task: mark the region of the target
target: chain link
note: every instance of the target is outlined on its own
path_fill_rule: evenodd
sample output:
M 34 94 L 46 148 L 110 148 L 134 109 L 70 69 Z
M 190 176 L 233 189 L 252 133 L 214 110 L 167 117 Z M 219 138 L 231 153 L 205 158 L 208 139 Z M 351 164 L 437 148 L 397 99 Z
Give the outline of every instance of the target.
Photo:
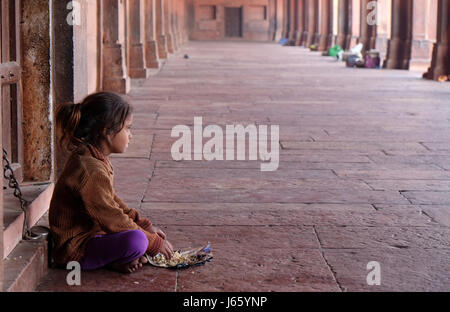
M 22 235 L 22 239 L 27 240 L 39 240 L 45 238 L 48 234 L 48 230 L 44 227 L 36 227 L 36 232 L 29 228 L 28 217 L 29 217 L 28 210 L 30 203 L 28 200 L 24 199 L 20 186 L 14 174 L 14 171 L 5 149 L 3 149 L 4 172 L 4 176 L 8 181 L 8 186 L 14 190 L 13 195 L 19 199 L 21 209 L 24 214 L 24 221 Z

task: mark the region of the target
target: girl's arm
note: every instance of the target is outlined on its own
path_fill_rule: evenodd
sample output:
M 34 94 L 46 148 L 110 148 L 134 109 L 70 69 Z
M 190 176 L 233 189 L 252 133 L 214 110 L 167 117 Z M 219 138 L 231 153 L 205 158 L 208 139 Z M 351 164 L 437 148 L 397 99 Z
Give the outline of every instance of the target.
M 125 214 L 126 214 L 135 222 L 139 221 L 141 218 L 140 214 L 139 213 L 136 209 L 128 207 L 119 196 L 116 195 L 118 194 L 114 194 L 114 201 L 116 201 L 121 209 L 123 210 Z
M 122 199 L 115 194 L 114 196 L 114 200 L 118 203 L 121 209 L 123 209 L 124 213 L 128 215 L 141 229 L 141 230 L 146 231 L 150 233 L 155 233 L 157 234 L 164 239 L 165 239 L 165 234 L 158 228 L 153 226 L 153 225 L 150 219 L 146 218 L 141 218 L 140 214 L 139 213 L 136 209 L 128 207 L 123 201 Z
M 85 205 L 86 210 L 93 220 L 97 222 L 106 233 L 116 233 L 128 230 L 142 230 L 130 216 L 124 212 L 124 211 L 115 200 L 115 193 L 108 173 L 101 170 L 89 175 L 86 182 L 79 191 Z M 145 231 L 144 231 L 149 241 L 149 246 L 147 251 L 152 255 L 157 254 L 161 248 L 163 240 L 159 235 Z

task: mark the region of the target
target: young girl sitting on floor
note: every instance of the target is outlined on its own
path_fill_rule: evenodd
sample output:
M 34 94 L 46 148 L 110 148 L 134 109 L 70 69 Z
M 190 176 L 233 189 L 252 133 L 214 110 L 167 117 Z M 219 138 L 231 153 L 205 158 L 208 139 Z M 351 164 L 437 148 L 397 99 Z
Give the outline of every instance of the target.
M 72 152 L 56 184 L 50 206 L 49 215 L 50 227 L 55 244 L 53 258 L 58 265 L 64 266 L 71 261 L 78 261 L 83 270 L 93 270 L 104 266 L 126 273 L 134 272 L 146 262 L 144 255 L 147 251 L 152 256 L 161 253 L 169 260 L 173 254 L 173 247 L 166 239 L 166 235 L 158 228 L 152 225 L 149 219 L 141 218 L 137 210 L 130 208 L 117 196 L 113 186 L 113 169 L 108 157 L 112 153 L 124 153 L 131 138 L 132 108 L 121 96 L 108 92 L 101 92 L 87 96 L 81 104 L 65 104 L 58 110 L 56 118 L 57 127 L 61 132 L 61 142 Z

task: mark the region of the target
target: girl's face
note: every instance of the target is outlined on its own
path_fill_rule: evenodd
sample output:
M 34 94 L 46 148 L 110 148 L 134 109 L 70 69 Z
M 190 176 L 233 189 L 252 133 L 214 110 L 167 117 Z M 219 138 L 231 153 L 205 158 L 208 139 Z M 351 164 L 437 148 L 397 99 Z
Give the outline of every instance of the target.
M 108 146 L 110 153 L 123 153 L 125 152 L 132 137 L 131 130 L 131 128 L 133 120 L 133 116 L 131 114 L 130 116 L 125 122 L 123 127 L 121 131 L 116 134 L 109 137 L 109 146 Z

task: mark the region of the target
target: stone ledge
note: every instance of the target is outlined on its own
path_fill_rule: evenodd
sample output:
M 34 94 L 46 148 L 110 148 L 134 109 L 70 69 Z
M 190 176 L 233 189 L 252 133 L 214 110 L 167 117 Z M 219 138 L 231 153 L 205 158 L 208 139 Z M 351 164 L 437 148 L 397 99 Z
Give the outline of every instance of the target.
M 40 281 L 48 272 L 48 243 L 46 239 L 42 241 L 21 241 L 4 261 L 4 279 L 3 283 L 4 287 L 3 291 L 10 292 L 27 292 L 34 291 Z M 48 223 L 45 215 L 37 224 L 46 226 Z
M 5 259 L 8 256 L 22 239 L 22 234 L 24 218 L 24 213 L 21 211 L 18 199 L 13 196 L 12 190 L 9 189 L 4 192 L 4 226 L 5 226 L 3 234 L 3 255 Z M 30 184 L 21 185 L 21 188 L 24 198 L 29 200 L 33 199 L 29 207 L 29 223 L 30 227 L 34 226 L 39 220 L 48 210 L 55 183 L 43 184 Z

